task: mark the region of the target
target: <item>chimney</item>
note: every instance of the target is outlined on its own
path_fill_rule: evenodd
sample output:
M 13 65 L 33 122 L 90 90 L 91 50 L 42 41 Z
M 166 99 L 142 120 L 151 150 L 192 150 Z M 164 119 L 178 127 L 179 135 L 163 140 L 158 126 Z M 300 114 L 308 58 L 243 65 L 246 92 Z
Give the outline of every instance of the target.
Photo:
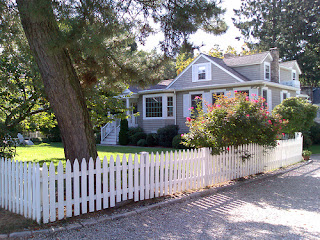
M 274 48 L 270 48 L 270 53 L 273 59 L 273 61 L 271 63 L 271 81 L 277 83 L 279 83 L 279 51 L 276 47 Z
M 225 55 L 224 53 L 224 58 L 227 58 L 225 59 L 235 57 L 235 55 L 231 53 L 226 53 Z

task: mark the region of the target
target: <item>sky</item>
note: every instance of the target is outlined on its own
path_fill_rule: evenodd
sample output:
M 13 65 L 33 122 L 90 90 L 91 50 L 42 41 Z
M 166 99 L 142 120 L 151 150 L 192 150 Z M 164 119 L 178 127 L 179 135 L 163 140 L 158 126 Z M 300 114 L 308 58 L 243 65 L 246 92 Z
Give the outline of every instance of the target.
M 227 32 L 219 36 L 215 36 L 211 34 L 206 33 L 201 30 L 199 30 L 194 34 L 190 37 L 190 41 L 194 43 L 194 45 L 200 45 L 204 44 L 205 46 L 201 47 L 200 50 L 202 52 L 208 52 L 212 48 L 213 48 L 215 44 L 218 44 L 222 50 L 226 50 L 229 45 L 233 46 L 237 51 L 241 51 L 241 47 L 244 43 L 243 39 L 238 40 L 234 38 L 241 36 L 240 31 L 233 25 L 232 18 L 234 15 L 233 9 L 239 9 L 241 4 L 241 0 L 223 0 L 222 7 L 226 9 L 224 16 L 225 21 L 228 26 Z M 156 47 L 162 36 L 161 34 L 151 35 L 147 40 L 145 46 L 139 45 L 139 48 L 149 51 Z

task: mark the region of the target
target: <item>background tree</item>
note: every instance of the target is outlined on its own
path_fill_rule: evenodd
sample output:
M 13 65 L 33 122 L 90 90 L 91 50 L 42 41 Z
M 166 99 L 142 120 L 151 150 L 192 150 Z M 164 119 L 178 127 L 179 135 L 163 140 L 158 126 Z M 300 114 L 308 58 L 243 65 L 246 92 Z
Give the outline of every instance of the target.
M 234 11 L 237 16 L 234 20 L 234 24 L 238 28 L 251 49 L 262 50 L 269 50 L 270 47 L 277 47 L 283 60 L 297 60 L 302 69 L 302 75 L 303 83 L 310 86 L 318 86 L 320 79 L 319 62 L 320 57 L 319 53 L 320 23 L 320 0 L 311 1 L 289 0 L 286 1 L 276 0 L 269 1 L 265 0 L 243 0 L 240 9 Z
M 294 97 L 296 98 L 289 98 L 285 99 L 282 103 L 276 106 L 273 110 L 273 114 L 278 114 L 285 119 L 289 121 L 283 129 L 283 132 L 291 135 L 297 132 L 302 132 L 309 131 L 311 127 L 314 123 L 314 119 L 316 116 L 318 107 L 310 103 L 305 99 Z
M 96 157 L 97 153 L 93 135 L 92 127 L 82 88 L 90 86 L 98 81 L 104 81 L 110 84 L 121 82 L 144 85 L 158 79 L 157 74 L 162 62 L 160 58 L 152 55 L 141 57 L 134 49 L 135 38 L 143 37 L 142 39 L 153 31 L 149 23 L 151 18 L 160 25 L 165 37 L 161 44 L 162 50 L 168 55 L 175 54 L 181 43 L 200 28 L 208 32 L 217 34 L 222 32 L 226 29 L 226 25 L 220 17 L 224 12 L 215 1 L 206 1 L 202 0 L 190 1 L 181 0 L 177 1 L 169 0 L 147 1 L 102 1 L 88 0 L 80 1 L 16 0 L 22 25 L 42 77 L 47 95 L 58 122 L 64 145 L 66 158 L 70 159 Z

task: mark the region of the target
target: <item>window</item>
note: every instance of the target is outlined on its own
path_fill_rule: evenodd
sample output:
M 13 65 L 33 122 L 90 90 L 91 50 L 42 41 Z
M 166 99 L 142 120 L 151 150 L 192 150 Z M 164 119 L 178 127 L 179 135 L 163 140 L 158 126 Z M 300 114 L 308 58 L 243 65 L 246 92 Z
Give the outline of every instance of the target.
M 219 96 L 223 96 L 224 94 L 224 92 L 216 92 L 212 94 L 212 105 L 216 103 L 215 102 L 219 99 Z
M 283 99 L 284 101 L 287 97 L 287 93 L 283 93 Z
M 168 96 L 167 99 L 167 117 L 173 117 L 173 106 L 174 108 L 173 103 L 173 96 Z
M 264 106 L 266 107 L 267 106 L 268 98 L 268 90 L 264 89 L 262 93 L 262 97 L 265 99 Z
M 206 78 L 206 67 L 205 66 L 201 66 L 199 67 L 198 68 L 198 80 L 205 80 Z
M 266 62 L 264 64 L 264 76 L 265 80 L 271 81 L 270 80 L 270 63 Z
M 241 90 L 239 91 L 236 92 L 243 94 L 246 94 L 246 96 L 249 96 L 249 90 Z
M 198 115 L 197 108 L 198 103 L 201 103 L 202 102 L 201 98 L 202 100 L 202 94 L 194 94 L 192 95 L 191 96 L 191 107 L 195 108 L 194 109 L 194 115 L 196 116 Z
M 196 64 L 192 66 L 192 82 L 202 81 L 206 81 L 211 80 L 211 64 L 209 63 L 204 63 L 202 64 Z
M 295 81 L 296 79 L 296 71 L 294 69 L 292 72 L 292 80 Z
M 148 97 L 150 98 L 146 98 L 146 117 L 162 117 L 162 97 Z

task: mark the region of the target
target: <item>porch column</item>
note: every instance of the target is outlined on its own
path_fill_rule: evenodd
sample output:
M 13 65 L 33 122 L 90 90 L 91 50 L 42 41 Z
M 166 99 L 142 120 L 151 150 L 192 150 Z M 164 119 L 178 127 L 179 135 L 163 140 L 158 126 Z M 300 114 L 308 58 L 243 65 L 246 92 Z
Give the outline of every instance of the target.
M 126 108 L 129 109 L 130 105 L 130 101 L 129 98 L 126 98 Z M 130 114 L 130 111 L 128 110 L 127 111 L 127 116 L 131 115 Z

